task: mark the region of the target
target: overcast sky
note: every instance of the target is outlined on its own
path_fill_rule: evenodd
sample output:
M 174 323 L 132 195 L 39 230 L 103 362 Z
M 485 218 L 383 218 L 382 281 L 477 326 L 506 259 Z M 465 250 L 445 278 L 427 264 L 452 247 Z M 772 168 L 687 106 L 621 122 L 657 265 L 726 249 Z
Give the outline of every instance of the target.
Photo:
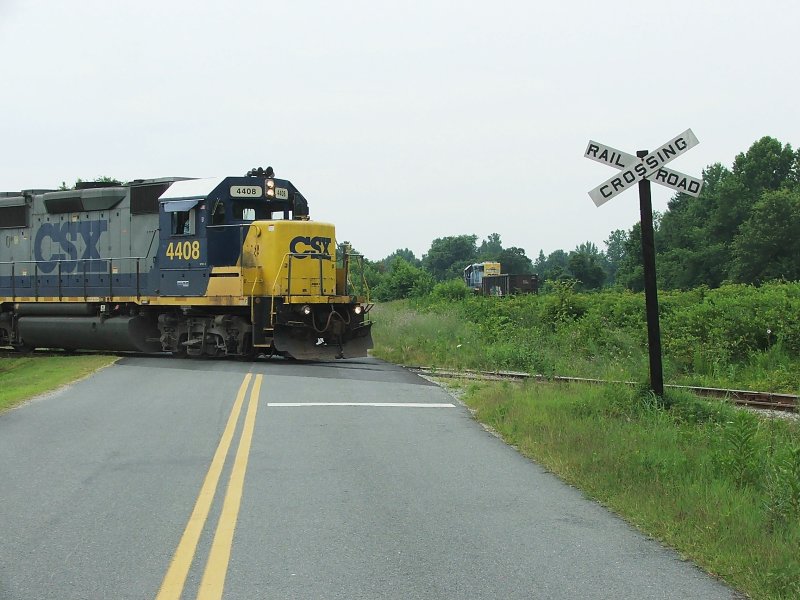
M 0 0 L 0 192 L 105 176 L 126 180 L 148 177 L 242 175 L 251 167 L 273 165 L 277 175 L 291 180 L 309 200 L 312 218 L 336 223 L 338 240 L 349 240 L 373 261 L 407 246 L 420 258 L 435 237 L 498 232 L 505 246 L 522 246 L 530 257 L 592 241 L 600 247 L 613 229 L 629 229 L 638 219 L 638 197 L 634 188 L 596 209 L 586 192 L 612 175 L 613 169 L 582 157 L 590 138 L 628 152 L 653 148 L 691 127 L 701 143 L 670 164 L 673 169 L 697 176 L 714 161 L 730 166 L 735 156 L 765 134 L 800 146 L 798 39 L 800 3 L 788 1 L 558 2 L 508 1 L 342 2 L 302 1 L 80 1 Z M 671 190 L 653 185 L 654 209 L 665 210 Z

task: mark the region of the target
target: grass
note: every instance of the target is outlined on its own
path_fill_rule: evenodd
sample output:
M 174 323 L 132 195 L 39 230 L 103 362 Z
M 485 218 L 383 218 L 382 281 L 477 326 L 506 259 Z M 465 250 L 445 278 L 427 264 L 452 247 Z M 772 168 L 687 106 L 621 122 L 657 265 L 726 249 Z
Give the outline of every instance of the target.
M 680 392 L 667 397 L 669 407 L 646 392 L 625 387 L 542 384 L 470 384 L 464 399 L 480 420 L 495 429 L 507 442 L 645 531 L 673 547 L 731 585 L 758 599 L 800 598 L 800 428 L 797 423 L 778 420 L 764 421 L 720 402 L 708 402 Z
M 513 370 L 552 376 L 558 375 L 644 382 L 648 380 L 649 364 L 642 298 L 631 294 L 609 292 L 568 296 L 562 307 L 555 293 L 538 297 L 472 298 L 447 301 L 424 299 L 377 304 L 373 310 L 374 355 L 396 363 L 458 369 Z M 666 383 L 799 394 L 800 390 L 800 332 L 793 306 L 800 310 L 800 283 L 787 286 L 797 297 L 780 305 L 783 314 L 768 321 L 787 322 L 779 338 L 754 318 L 729 319 L 729 312 L 767 312 L 770 289 L 761 296 L 750 289 L 744 303 L 727 307 L 712 314 L 690 312 L 713 305 L 710 299 L 698 309 L 691 292 L 673 292 L 664 305 L 662 324 L 663 371 Z M 723 299 L 729 302 L 741 290 L 729 290 Z
M 98 355 L 87 355 L 37 354 L 33 355 L 17 356 L 0 355 L 0 413 L 42 393 L 50 391 L 86 376 L 97 370 L 114 362 L 117 357 Z
M 373 309 L 373 335 L 375 342 L 373 355 L 388 361 L 406 365 L 419 365 L 458 369 L 517 370 L 546 375 L 568 375 L 614 379 L 646 379 L 648 366 L 646 354 L 634 349 L 634 343 L 625 337 L 624 332 L 617 334 L 619 350 L 606 355 L 600 352 L 585 351 L 579 348 L 583 341 L 571 332 L 553 333 L 531 323 L 524 329 L 498 319 L 488 324 L 469 322 L 455 309 L 448 311 L 414 311 L 406 301 L 377 304 Z
M 434 365 L 445 368 L 473 368 L 478 366 L 482 359 L 480 339 L 476 331 L 452 314 L 417 313 L 407 309 L 403 303 L 377 304 L 373 309 L 373 338 L 378 342 L 373 354 L 391 362 L 408 365 Z

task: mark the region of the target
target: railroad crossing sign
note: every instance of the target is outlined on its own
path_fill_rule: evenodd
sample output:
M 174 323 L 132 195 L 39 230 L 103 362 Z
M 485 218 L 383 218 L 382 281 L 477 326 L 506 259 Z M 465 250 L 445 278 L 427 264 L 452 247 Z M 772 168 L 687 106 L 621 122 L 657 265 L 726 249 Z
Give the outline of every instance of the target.
M 703 180 L 664 167 L 665 164 L 671 161 L 699 143 L 691 128 L 641 158 L 590 140 L 584 155 L 587 158 L 603 163 L 621 170 L 621 173 L 613 176 L 589 192 L 590 197 L 598 207 L 642 179 L 647 179 L 678 191 L 697 197 L 702 189 Z
M 663 376 L 657 294 L 654 237 L 650 181 L 652 181 L 693 196 L 699 196 L 703 180 L 668 169 L 665 165 L 699 143 L 691 128 L 650 152 L 644 150 L 638 151 L 635 156 L 590 140 L 584 153 L 585 157 L 619 169 L 620 173 L 613 176 L 588 193 L 597 207 L 638 182 L 640 201 L 642 254 L 648 337 L 651 388 L 657 396 L 663 396 Z

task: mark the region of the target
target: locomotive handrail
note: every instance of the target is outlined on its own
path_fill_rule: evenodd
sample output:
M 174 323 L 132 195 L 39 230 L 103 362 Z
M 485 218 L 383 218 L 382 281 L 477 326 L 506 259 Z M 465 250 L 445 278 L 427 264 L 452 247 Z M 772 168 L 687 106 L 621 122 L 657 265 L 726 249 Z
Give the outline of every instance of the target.
M 329 260 L 333 257 L 329 254 L 319 253 L 310 253 L 288 252 L 284 254 L 282 262 L 288 257 L 289 261 L 287 271 L 287 286 L 286 295 L 291 297 L 292 263 L 294 258 L 304 258 L 306 257 L 319 259 L 320 273 L 320 295 L 323 295 L 324 287 L 324 277 L 322 260 Z M 272 291 L 272 296 L 274 297 L 278 284 L 278 279 L 280 278 L 282 269 L 280 269 L 277 274 L 273 282 Z M 312 294 L 306 294 L 311 296 Z
M 356 252 L 344 251 L 342 255 L 343 268 L 345 269 L 345 284 L 344 295 L 349 295 L 349 276 L 351 272 L 349 258 L 355 257 L 359 265 L 359 273 L 362 285 L 362 292 L 365 292 L 366 301 L 370 302 L 370 289 L 364 273 L 364 255 Z M 338 248 L 338 243 L 334 239 L 334 243 Z M 344 244 L 348 244 L 348 242 L 344 242 Z
M 58 279 L 58 297 L 60 301 L 63 297 L 62 288 L 62 263 L 80 263 L 82 270 L 83 295 L 84 299 L 88 299 L 87 276 L 86 265 L 87 261 L 109 261 L 109 277 L 108 296 L 113 298 L 113 267 L 114 261 L 135 261 L 136 289 L 136 295 L 137 299 L 141 297 L 141 261 L 148 257 L 132 256 L 130 257 L 116 257 L 69 259 L 62 259 L 46 261 L 31 260 L 9 261 L 0 261 L 0 266 L 11 265 L 12 281 L 12 300 L 16 300 L 16 265 L 30 264 L 34 266 L 34 297 L 39 300 L 39 265 L 44 262 L 56 262 Z
M 359 265 L 362 285 L 365 292 L 366 301 L 369 302 L 370 298 L 370 289 L 364 274 L 364 255 L 356 253 L 348 253 L 348 257 L 355 257 Z M 348 266 L 345 276 L 345 284 L 346 286 L 345 295 L 349 295 L 348 292 L 347 284 L 350 272 L 349 261 Z
M 150 253 L 153 246 L 153 243 L 156 237 L 156 234 L 160 233 L 160 227 L 158 227 L 153 230 L 153 234 L 151 237 L 150 243 L 149 243 L 147 251 L 146 258 L 150 257 Z
M 292 263 L 294 258 L 301 258 L 306 257 L 319 259 L 320 267 L 320 295 L 323 295 L 324 289 L 324 282 L 322 260 L 330 260 L 332 255 L 321 253 L 308 253 L 288 252 L 283 255 L 282 262 L 288 258 L 289 260 L 287 267 L 287 281 L 286 296 L 291 297 L 291 285 Z M 273 282 L 271 292 L 270 320 L 273 320 L 275 313 L 275 304 L 276 290 L 278 290 L 278 281 L 281 276 L 282 268 L 278 270 Z M 308 295 L 311 296 L 310 292 Z
M 45 260 L 26 260 L 4 261 L 0 261 L 0 265 L 31 264 L 38 264 L 48 262 L 62 262 L 66 263 L 71 262 L 94 261 L 107 260 L 112 260 L 116 261 L 125 260 L 145 260 L 149 257 L 143 256 L 145 257 L 130 256 L 132 257 L 109 257 L 91 258 L 69 259 L 60 259 L 44 261 Z

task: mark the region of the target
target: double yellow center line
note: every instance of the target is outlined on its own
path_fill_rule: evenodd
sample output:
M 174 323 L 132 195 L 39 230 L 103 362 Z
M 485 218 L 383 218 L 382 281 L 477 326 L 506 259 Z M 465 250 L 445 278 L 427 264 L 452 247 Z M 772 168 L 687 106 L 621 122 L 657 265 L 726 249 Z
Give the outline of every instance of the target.
M 221 513 L 197 596 L 197 600 L 220 600 L 222 596 L 242 496 L 244 481 L 252 440 L 263 375 L 256 375 L 251 392 L 244 424 Z M 217 489 L 227 455 L 231 445 L 252 374 L 247 374 L 239 390 L 228 420 L 190 517 L 155 600 L 180 600 L 189 571 Z

